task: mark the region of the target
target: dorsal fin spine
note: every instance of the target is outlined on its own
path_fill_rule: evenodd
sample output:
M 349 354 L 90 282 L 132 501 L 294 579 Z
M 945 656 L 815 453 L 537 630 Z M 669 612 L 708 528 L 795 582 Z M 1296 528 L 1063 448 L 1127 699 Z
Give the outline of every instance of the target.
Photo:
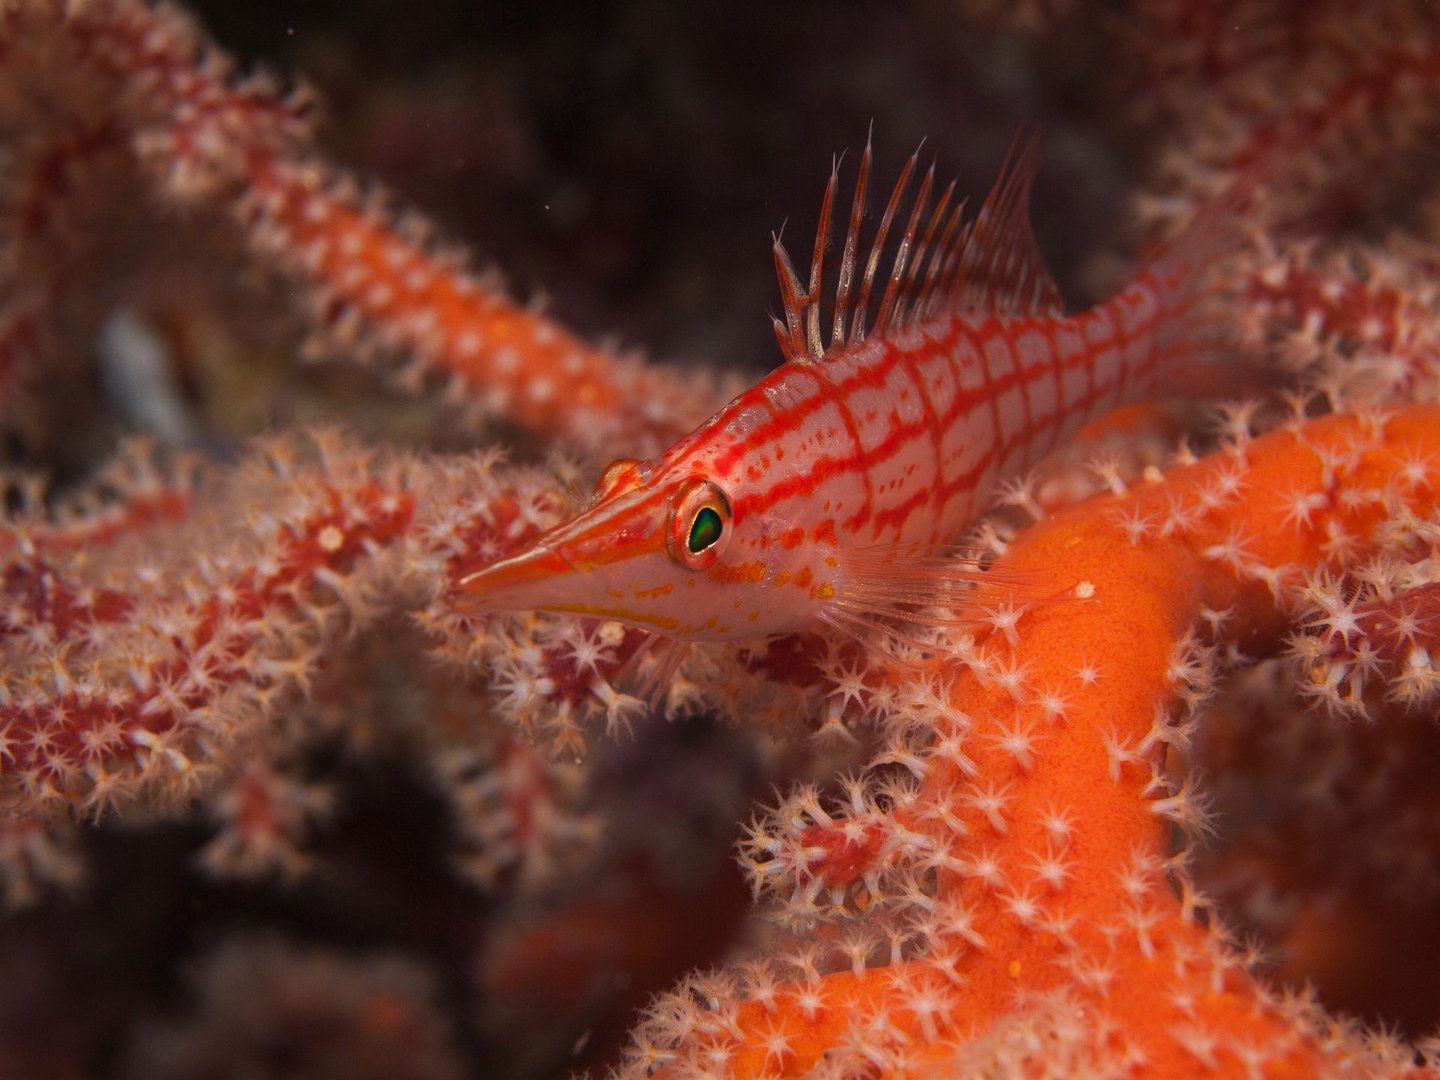
M 938 273 L 937 257 L 940 251 L 935 247 L 936 235 L 943 223 L 957 184 L 952 179 L 945 187 L 928 221 L 919 247 L 916 252 L 907 288 L 907 303 L 918 317 L 923 317 L 922 302 L 928 291 L 933 285 Z M 908 310 L 902 317 L 909 315 Z
M 773 239 L 772 248 L 785 316 L 785 322 L 783 326 L 778 318 L 774 320 L 777 337 L 780 341 L 782 350 L 787 360 L 797 359 L 804 355 L 800 329 L 802 314 L 799 280 L 788 253 L 777 234 Z
M 849 344 L 857 344 L 864 341 L 867 330 L 865 314 L 868 308 L 875 274 L 893 219 L 907 189 L 911 175 L 918 161 L 918 151 L 908 159 L 894 188 L 881 220 L 880 225 L 868 256 L 855 318 L 852 325 Z
M 918 149 L 905 163 L 860 266 L 861 233 L 873 153 L 869 139 L 861 158 L 837 273 L 828 281 L 826 264 L 841 162 L 835 159 L 825 191 L 806 288 L 778 237 L 773 245 L 785 314 L 783 324 L 776 318 L 776 334 L 787 360 L 818 360 L 836 350 L 856 346 L 871 335 L 948 311 L 1006 315 L 1059 315 L 1063 310 L 1058 291 L 1043 263 L 1030 226 L 1028 208 L 1036 167 L 1035 139 L 1017 138 L 1009 149 L 996 182 L 973 218 L 965 219 L 966 201 L 956 198 L 956 183 L 949 182 L 932 208 L 935 168 L 930 166 L 911 199 L 911 184 L 918 161 Z M 881 260 L 889 257 L 885 288 L 872 317 L 872 306 Z M 828 344 L 824 339 L 821 314 L 829 292 L 832 309 Z M 906 222 L 890 253 L 891 229 L 909 201 Z
M 883 332 L 902 309 L 909 279 L 907 273 L 911 266 L 910 260 L 914 250 L 915 239 L 921 218 L 925 211 L 934 180 L 933 164 L 923 178 L 893 262 L 891 274 L 875 324 L 879 332 Z
M 942 241 L 940 254 L 940 273 L 930 295 L 929 314 L 939 310 L 943 299 L 949 293 L 959 260 L 955 245 L 960 243 L 965 226 L 968 199 L 960 199 L 953 209 Z
M 824 284 L 823 270 L 825 253 L 828 247 L 832 206 L 838 183 L 839 158 L 832 159 L 832 171 L 824 194 L 812 260 L 808 292 L 806 296 L 806 336 L 810 355 L 817 360 L 825 353 L 820 331 L 820 300 Z
M 861 158 L 840 267 L 831 337 L 831 346 L 843 345 L 847 339 L 847 323 L 852 310 L 853 290 L 859 233 L 865 212 L 869 172 L 873 158 L 871 142 L 867 136 L 867 143 Z

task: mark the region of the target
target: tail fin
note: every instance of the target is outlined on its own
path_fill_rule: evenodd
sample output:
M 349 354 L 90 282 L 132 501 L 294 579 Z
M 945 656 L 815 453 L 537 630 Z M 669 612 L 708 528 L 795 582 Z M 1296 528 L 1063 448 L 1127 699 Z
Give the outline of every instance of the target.
M 1128 287 L 1107 303 L 1125 308 L 1138 303 L 1155 303 L 1157 311 L 1151 391 L 1157 396 L 1233 397 L 1267 393 L 1276 389 L 1277 378 L 1258 356 L 1242 353 L 1233 281 L 1225 276 L 1226 257 L 1243 250 L 1261 179 L 1261 169 L 1252 167 L 1223 193 L 1205 205 L 1181 232 L 1152 251 Z

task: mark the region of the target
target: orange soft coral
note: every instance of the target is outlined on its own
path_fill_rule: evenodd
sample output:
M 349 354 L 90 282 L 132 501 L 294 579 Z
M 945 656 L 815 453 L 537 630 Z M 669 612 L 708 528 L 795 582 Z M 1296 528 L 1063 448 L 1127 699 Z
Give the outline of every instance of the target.
M 392 842 L 400 795 L 386 802 L 374 865 L 393 875 L 394 907 L 375 908 L 374 876 L 337 873 L 337 895 L 413 953 L 417 939 L 476 977 L 436 1007 L 452 1020 L 468 1009 L 568 1066 L 579 1034 L 624 1024 L 627 999 L 699 959 L 682 916 L 728 928 L 735 882 L 701 857 L 708 812 L 728 825 L 757 786 L 808 778 L 742 836 L 742 862 L 761 901 L 750 958 L 689 979 L 650 1006 L 625 1068 L 676 1075 L 973 1075 L 1406 1073 L 1420 1058 L 1269 985 L 1218 920 L 1262 926 L 1282 949 L 1280 978 L 1403 984 L 1376 955 L 1413 924 L 1370 910 L 1388 891 L 1425 916 L 1440 890 L 1422 739 L 1436 696 L 1437 464 L 1437 381 L 1430 134 L 1440 111 L 1434 14 L 1423 3 L 1221 4 L 1212 17 L 1172 0 L 1121 5 L 1128 23 L 1063 3 L 1088 31 L 1037 36 L 1026 83 L 1008 47 L 991 73 L 1030 116 L 1046 86 L 1071 119 L 1032 117 L 1061 176 L 1148 169 L 1150 219 L 1172 223 L 1278 146 L 1254 249 L 1226 269 L 1220 308 L 1253 357 L 1292 382 L 1294 414 L 1282 432 L 1252 441 L 1249 431 L 1280 422 L 1273 403 L 1234 407 L 1216 455 L 1162 474 L 1163 445 L 1215 446 L 1196 409 L 1113 416 L 1005 496 L 1009 508 L 981 527 L 1002 571 L 1034 574 L 1046 599 L 984 613 L 980 639 L 949 632 L 909 667 L 879 647 L 812 634 L 693 653 L 665 687 L 669 710 L 743 719 L 732 736 L 759 748 L 763 719 L 792 737 L 760 754 L 687 749 L 688 774 L 655 746 L 673 732 L 632 691 L 654 662 L 633 630 L 565 618 L 460 619 L 442 597 L 459 564 L 498 557 L 554 521 L 608 454 L 645 454 L 708 413 L 723 380 L 620 358 L 507 295 L 315 149 L 310 98 L 247 78 L 173 6 L 130 0 L 0 2 L 0 420 L 6 453 L 59 474 L 59 495 L 7 475 L 0 543 L 0 899 L 36 904 L 89 869 L 151 890 L 125 903 L 96 888 L 83 936 L 53 907 L 43 951 L 27 951 L 31 923 L 0 922 L 0 1060 L 19 1061 L 5 1033 L 80 1062 L 126 1034 L 99 1026 L 77 1042 L 70 1021 L 139 1013 L 160 977 L 72 977 L 41 993 L 33 976 L 96 940 L 139 940 L 129 913 L 154 910 L 164 944 L 133 965 L 170 971 L 176 938 L 223 938 L 232 927 L 183 922 L 201 908 L 146 857 L 79 859 L 74 840 L 108 850 L 118 838 L 93 818 L 121 816 L 151 843 L 165 813 L 214 832 L 197 853 L 211 876 L 303 881 L 313 865 L 356 866 L 335 835 L 386 774 L 410 771 L 445 808 Z M 386 399 L 379 430 L 340 396 L 329 413 L 363 434 L 281 436 L 192 472 L 171 462 L 173 444 L 96 471 L 128 417 L 90 378 L 98 331 L 131 308 L 155 321 L 265 332 L 349 362 L 390 355 L 430 411 Z M 1326 749 L 1269 745 L 1236 723 L 1244 766 L 1202 785 L 1191 730 L 1223 736 L 1225 723 L 1198 711 L 1222 672 L 1274 649 L 1264 701 L 1242 719 L 1288 737 L 1365 718 L 1404 770 L 1355 755 L 1311 785 Z M 1176 841 L 1214 823 L 1207 799 L 1254 810 L 1228 788 L 1247 767 L 1308 792 L 1278 825 L 1270 805 L 1237 826 L 1228 883 Z M 586 464 L 497 467 L 504 448 L 479 441 L 469 413 L 497 415 L 525 454 L 562 442 Z M 1103 57 L 1104 101 L 1142 101 L 1133 132 L 1098 100 L 1074 127 L 1077 68 L 1044 57 Z M 1405 985 L 1392 1007 L 1361 995 L 1324 998 L 1420 1031 L 1435 1022 L 1430 995 Z M 610 781 L 582 753 L 601 722 L 655 757 Z M 428 845 L 510 909 L 418 879 L 403 855 Z M 294 1002 L 260 1022 L 281 1033 L 374 1019 Z M 1089 258 L 1126 229 L 1082 202 L 1066 226 Z M 266 427 L 311 415 L 288 404 L 306 376 L 286 365 Z M 1335 876 L 1316 836 L 1330 828 L 1357 852 Z M 33 1025 L 16 995 L 45 1000 L 65 1026 Z M 307 955 L 286 947 L 266 961 L 305 980 Z M 1256 916 L 1279 882 L 1298 891 L 1317 890 Z M 885 52 L 881 20 L 867 8 L 863 47 Z M 426 453 L 387 448 L 379 432 L 409 431 Z M 834 38 L 795 17 L 832 69 Z M 1058 515 L 1012 537 L 1010 511 Z M 233 964 L 200 965 L 209 989 L 233 982 Z M 299 904 L 297 936 L 333 921 Z M 1334 777 L 1367 782 L 1361 815 Z M 566 897 L 538 896 L 583 858 Z M 752 144 L 731 167 L 765 175 Z M 401 1012 L 431 1008 L 429 991 L 410 993 Z M 721 202 L 715 231 L 744 232 Z M 538 1022 L 510 1023 L 516 1001 Z
M 886 922 L 892 951 L 844 949 L 844 933 L 795 950 L 790 965 L 809 974 L 781 984 L 743 976 L 698 1011 L 671 1000 L 652 1011 L 636 1059 L 673 1075 L 848 1075 L 863 1064 L 895 1076 L 991 1067 L 1003 1075 L 1106 1073 L 1143 1065 L 1148 1076 L 1234 1075 L 1299 1076 L 1330 1066 L 1376 1064 L 1376 1049 L 1256 981 L 1189 881 L 1171 826 L 1190 834 L 1205 827 L 1205 810 L 1189 777 L 1173 782 L 1168 771 L 1188 742 L 1185 710 L 1206 697 L 1226 653 L 1252 656 L 1274 648 L 1304 574 L 1372 551 L 1381 526 L 1396 514 L 1434 514 L 1440 495 L 1433 468 L 1417 473 L 1412 463 L 1440 461 L 1440 409 L 1414 407 L 1324 418 L 1234 446 L 1131 492 L 1089 500 L 1023 533 L 996 565 L 1004 571 L 1043 577 L 1064 590 L 929 676 L 947 697 L 924 717 L 932 730 L 929 748 L 906 763 L 918 784 L 889 787 L 887 812 L 854 815 L 851 845 L 828 842 L 844 834 L 843 810 L 802 834 L 810 859 L 793 872 L 849 891 L 835 913 L 812 909 L 815 920 Z M 781 845 L 761 826 L 748 846 L 760 873 Z M 1285 512 L 1300 491 L 1314 511 L 1303 521 Z

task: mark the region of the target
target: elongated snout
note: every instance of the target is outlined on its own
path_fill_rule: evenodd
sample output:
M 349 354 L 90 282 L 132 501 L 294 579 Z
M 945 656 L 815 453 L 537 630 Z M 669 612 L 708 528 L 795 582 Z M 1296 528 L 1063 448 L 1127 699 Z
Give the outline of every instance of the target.
M 676 571 L 665 555 L 664 521 L 667 493 L 639 490 L 620 493 L 541 535 L 526 550 L 457 576 L 449 597 L 455 609 L 468 613 L 541 610 L 646 621 L 645 612 L 636 609 L 638 588 L 654 590 Z
M 541 545 L 482 567 L 456 578 L 451 590 L 452 603 L 458 610 L 469 613 L 542 609 L 575 599 L 575 566 L 555 546 Z

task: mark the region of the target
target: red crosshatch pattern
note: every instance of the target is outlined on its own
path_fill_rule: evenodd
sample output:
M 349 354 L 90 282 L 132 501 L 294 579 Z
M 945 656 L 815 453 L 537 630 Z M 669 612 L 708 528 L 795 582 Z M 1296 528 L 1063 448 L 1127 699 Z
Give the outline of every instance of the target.
M 737 399 L 710 425 L 666 456 L 677 459 L 699 453 L 701 439 L 723 442 L 710 461 L 716 476 L 758 485 L 735 513 L 784 512 L 788 505 L 826 492 L 841 545 L 917 540 L 938 544 L 952 538 L 984 508 L 997 480 L 1023 472 L 1075 431 L 1118 406 L 1149 395 L 1164 351 L 1157 346 L 1157 328 L 1167 315 L 1150 274 L 1102 306 L 1074 317 L 1005 317 L 946 314 L 817 362 L 789 361 Z

